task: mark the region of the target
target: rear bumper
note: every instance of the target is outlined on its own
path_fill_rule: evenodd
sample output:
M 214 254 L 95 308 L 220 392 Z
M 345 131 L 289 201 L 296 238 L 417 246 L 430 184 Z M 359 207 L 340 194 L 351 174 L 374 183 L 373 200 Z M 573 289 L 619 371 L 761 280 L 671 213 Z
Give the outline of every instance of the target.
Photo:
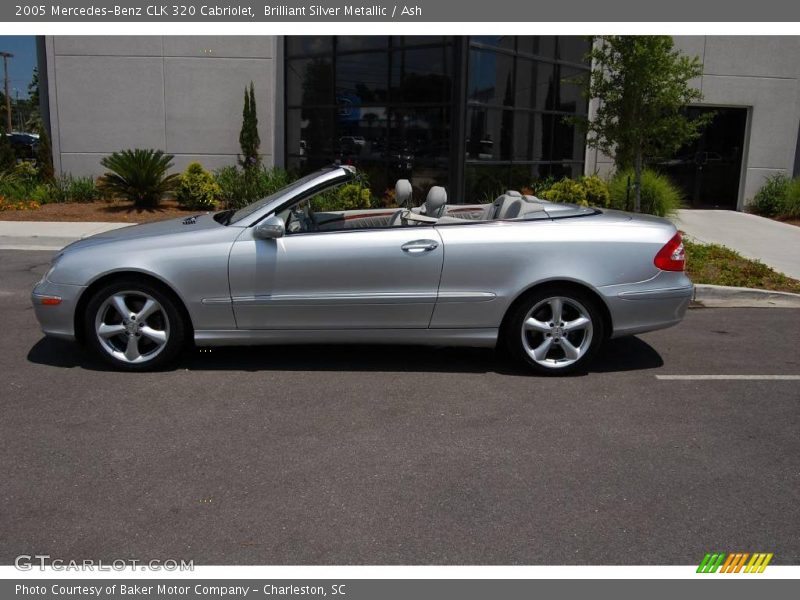
M 31 299 L 36 317 L 44 334 L 50 336 L 70 340 L 75 340 L 74 319 L 76 305 L 85 287 L 53 283 L 43 279 L 35 287 L 31 295 Z M 55 301 L 52 299 L 58 299 L 58 304 L 46 303 Z
M 644 285 L 629 286 L 625 289 L 614 290 L 613 294 L 606 294 L 606 300 L 612 315 L 613 325 L 612 338 L 671 327 L 681 322 L 693 297 L 694 287 L 691 282 L 683 273 L 654 278 Z

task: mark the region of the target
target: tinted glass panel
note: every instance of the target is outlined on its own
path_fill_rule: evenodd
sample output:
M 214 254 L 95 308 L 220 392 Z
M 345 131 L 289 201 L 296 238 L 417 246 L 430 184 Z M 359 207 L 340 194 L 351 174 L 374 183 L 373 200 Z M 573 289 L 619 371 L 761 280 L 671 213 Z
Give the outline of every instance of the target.
M 509 165 L 467 165 L 465 172 L 465 194 L 464 203 L 489 203 L 509 189 Z
M 518 36 L 518 52 L 523 53 L 536 55 L 548 58 L 555 58 L 556 50 L 556 36 Z
M 564 116 L 553 115 L 553 142 L 552 146 L 553 150 L 551 160 L 569 160 L 582 161 L 584 158 L 584 152 L 585 148 L 583 136 L 577 128 L 566 120 Z
M 388 54 L 383 52 L 374 53 L 352 54 L 338 56 L 336 60 L 336 95 L 337 104 L 355 104 L 355 105 L 386 102 L 387 96 L 388 72 Z
M 471 36 L 471 42 L 492 46 L 505 49 L 513 52 L 515 45 L 515 41 L 514 36 L 504 36 Z
M 452 85 L 451 72 L 452 52 L 449 47 L 431 47 L 433 48 L 412 49 L 394 52 L 392 56 L 392 100 L 419 103 L 445 103 L 450 101 Z
M 337 38 L 337 51 L 353 51 L 379 49 L 386 48 L 390 39 L 386 36 L 341 36 Z
M 472 108 L 467 112 L 467 159 L 472 160 L 510 160 L 512 152 L 513 124 L 513 112 L 509 110 Z
M 386 146 L 387 118 L 389 111 L 386 106 L 375 106 L 365 107 L 340 105 L 337 109 L 337 123 L 339 135 L 337 142 L 340 156 L 344 158 L 356 158 L 378 160 L 382 157 Z
M 529 161 L 535 161 L 543 159 L 547 150 L 547 146 L 543 124 L 543 114 L 518 111 L 514 113 L 514 160 Z
M 558 40 L 558 59 L 579 63 L 583 63 L 587 61 L 586 56 L 591 48 L 591 38 L 587 36 L 561 36 Z
M 410 46 L 430 44 L 441 44 L 444 40 L 443 36 L 402 36 L 402 44 L 407 47 Z
M 561 111 L 574 113 L 585 114 L 588 109 L 588 100 L 584 95 L 584 91 L 588 82 L 589 75 L 588 71 L 560 65 L 559 69 L 560 73 L 559 82 L 559 93 L 556 109 Z
M 323 156 L 330 162 L 333 158 L 333 135 L 334 131 L 333 120 L 333 109 L 301 108 L 303 109 L 287 109 L 287 153 L 309 156 Z
M 513 76 L 513 56 L 506 55 L 488 51 L 472 50 L 470 54 L 469 65 L 469 77 L 467 95 L 469 101 L 489 104 L 508 105 L 513 104 L 513 92 L 512 88 Z
M 316 54 L 330 52 L 332 48 L 332 36 L 291 36 L 287 38 L 287 53 L 291 56 L 309 54 Z
M 515 103 L 516 108 L 528 108 L 542 110 L 549 110 L 554 107 L 556 90 L 554 64 L 522 58 L 517 58 L 517 67 Z
M 318 57 L 320 58 L 287 60 L 286 65 L 287 105 L 319 105 L 323 104 L 330 105 L 333 100 L 333 76 L 330 59 L 326 57 Z

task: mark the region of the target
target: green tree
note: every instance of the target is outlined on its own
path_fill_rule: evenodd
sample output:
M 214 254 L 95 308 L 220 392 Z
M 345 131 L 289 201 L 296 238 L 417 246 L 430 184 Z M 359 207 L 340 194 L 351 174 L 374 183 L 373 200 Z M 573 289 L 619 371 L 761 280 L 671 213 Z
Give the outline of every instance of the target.
M 48 182 L 54 180 L 55 177 L 52 159 L 52 150 L 49 135 L 43 126 L 40 130 L 40 135 L 36 159 L 40 175 L 43 181 Z
M 16 165 L 16 156 L 10 141 L 6 133 L 5 119 L 0 120 L 0 173 L 5 173 L 11 170 Z
M 38 68 L 34 67 L 33 71 L 32 78 L 27 87 L 28 95 L 28 104 L 30 109 L 28 117 L 26 121 L 25 126 L 28 131 L 35 131 L 44 134 L 40 106 L 40 89 Z
M 634 169 L 634 211 L 641 211 L 641 182 L 645 159 L 652 157 L 671 155 L 682 146 L 698 136 L 705 125 L 713 118 L 713 114 L 706 114 L 694 119 L 688 118 L 685 111 L 687 105 L 702 99 L 702 93 L 689 85 L 690 80 L 702 75 L 702 65 L 697 57 L 687 57 L 675 48 L 671 36 L 599 36 L 590 54 L 593 61 L 593 68 L 590 79 L 588 95 L 599 100 L 596 116 L 587 123 L 587 143 L 613 157 L 618 170 Z
M 243 119 L 239 138 L 241 153 L 239 160 L 242 167 L 248 170 L 253 168 L 257 168 L 260 164 L 260 157 L 259 153 L 260 141 L 258 130 L 258 122 L 254 89 L 254 85 L 251 80 L 249 90 L 245 87 L 244 96 Z

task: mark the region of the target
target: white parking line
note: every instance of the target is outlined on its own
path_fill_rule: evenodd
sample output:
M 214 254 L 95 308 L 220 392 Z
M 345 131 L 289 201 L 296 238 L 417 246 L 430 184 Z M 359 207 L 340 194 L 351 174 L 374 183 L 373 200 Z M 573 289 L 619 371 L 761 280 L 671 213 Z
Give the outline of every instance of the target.
M 760 375 L 756 374 L 752 375 L 733 374 L 729 375 L 702 375 L 654 375 L 658 380 L 769 380 L 792 381 L 800 381 L 800 375 Z

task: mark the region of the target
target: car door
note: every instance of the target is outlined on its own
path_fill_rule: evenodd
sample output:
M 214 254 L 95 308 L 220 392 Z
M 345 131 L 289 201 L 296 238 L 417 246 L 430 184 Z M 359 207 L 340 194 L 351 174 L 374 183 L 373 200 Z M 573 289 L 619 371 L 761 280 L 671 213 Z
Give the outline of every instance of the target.
M 283 237 L 271 240 L 253 239 L 252 228 L 246 229 L 232 248 L 229 264 L 231 295 L 238 329 L 277 329 L 428 328 L 435 304 L 443 260 L 442 236 L 432 227 L 396 227 L 391 228 L 288 233 Z

